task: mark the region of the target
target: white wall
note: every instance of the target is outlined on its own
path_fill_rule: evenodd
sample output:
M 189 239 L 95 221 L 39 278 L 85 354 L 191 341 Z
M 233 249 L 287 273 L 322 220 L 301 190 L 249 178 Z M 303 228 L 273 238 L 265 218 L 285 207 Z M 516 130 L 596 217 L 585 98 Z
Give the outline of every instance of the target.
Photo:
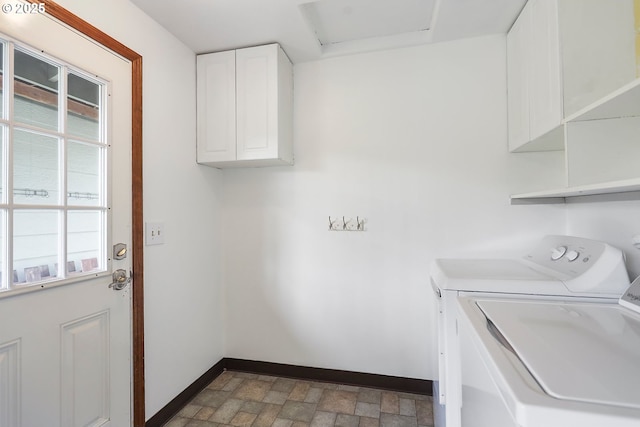
M 165 223 L 165 245 L 145 247 L 145 339 L 146 411 L 148 419 L 224 356 L 220 262 L 219 213 L 221 176 L 218 170 L 197 166 L 195 161 L 195 54 L 127 0 L 57 0 L 60 4 L 139 53 L 143 56 L 144 221 Z
M 561 170 L 562 153 L 507 154 L 505 42 L 503 35 L 482 38 L 331 59 L 295 65 L 295 167 L 224 170 L 224 233 L 227 342 L 227 356 L 417 378 L 435 379 L 434 304 L 429 279 L 429 264 L 435 257 L 506 253 L 507 249 L 522 248 L 545 233 L 565 232 L 565 210 L 563 206 L 509 206 L 509 194 L 557 185 L 563 177 L 551 174 L 535 175 L 541 170 Z M 366 233 L 328 232 L 328 215 L 367 218 Z
M 619 248 L 625 252 L 627 266 L 631 280 L 635 279 L 640 273 L 640 251 L 632 245 L 632 237 L 640 234 L 640 224 L 638 220 L 640 216 L 640 203 L 637 192 L 628 196 L 616 197 L 606 196 L 577 198 L 571 203 L 567 204 L 568 218 L 568 234 L 586 237 L 607 242 Z

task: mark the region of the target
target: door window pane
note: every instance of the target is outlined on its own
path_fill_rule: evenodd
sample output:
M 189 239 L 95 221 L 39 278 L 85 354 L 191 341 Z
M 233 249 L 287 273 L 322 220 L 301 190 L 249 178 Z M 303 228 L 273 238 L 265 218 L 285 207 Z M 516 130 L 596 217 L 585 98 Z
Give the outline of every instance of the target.
M 5 49 L 3 43 L 0 43 L 0 117 L 4 117 L 4 90 L 3 86 L 4 80 L 3 76 L 4 74 L 4 53 Z
M 6 254 L 3 250 L 0 254 L 0 289 L 5 290 L 8 286 L 8 280 L 9 276 L 5 277 L 6 273 L 5 268 L 5 258 Z M 0 210 L 0 248 L 4 248 L 5 240 L 5 226 L 6 210 Z
M 53 130 L 59 129 L 58 122 L 58 83 L 60 72 L 59 68 L 31 55 L 16 49 L 14 54 L 15 58 L 14 71 L 15 75 L 14 82 L 14 117 L 17 122 L 33 125 L 44 129 Z
M 14 133 L 14 190 L 14 204 L 32 204 L 51 205 L 59 203 L 59 139 L 30 132 L 16 129 Z
M 70 141 L 67 147 L 67 177 L 68 205 L 73 206 L 99 206 L 101 203 L 101 185 L 102 157 L 103 147 Z
M 57 275 L 60 240 L 60 227 L 59 212 L 52 210 L 15 210 L 13 222 L 13 263 L 14 277 L 19 284 L 29 284 L 54 279 Z
M 6 168 L 5 163 L 5 147 L 4 143 L 5 137 L 5 127 L 0 126 L 0 203 L 6 203 L 5 181 L 4 172 Z
M 79 136 L 98 141 L 100 138 L 100 85 L 75 74 L 68 74 L 67 120 L 67 133 L 75 136 Z
M 105 134 L 106 83 L 97 77 L 64 64 L 44 53 L 0 39 L 0 293 L 33 285 L 34 290 L 49 286 L 46 282 L 61 281 L 69 277 L 90 276 L 106 272 L 108 267 L 107 230 L 109 211 L 107 204 L 108 179 L 107 172 L 108 147 Z M 5 69 L 13 81 L 2 80 Z
M 68 261 L 67 266 L 68 275 L 81 272 L 104 271 L 102 248 L 104 246 L 102 240 L 104 223 L 102 211 L 69 211 L 67 225 L 67 248 L 68 252 L 67 257 Z

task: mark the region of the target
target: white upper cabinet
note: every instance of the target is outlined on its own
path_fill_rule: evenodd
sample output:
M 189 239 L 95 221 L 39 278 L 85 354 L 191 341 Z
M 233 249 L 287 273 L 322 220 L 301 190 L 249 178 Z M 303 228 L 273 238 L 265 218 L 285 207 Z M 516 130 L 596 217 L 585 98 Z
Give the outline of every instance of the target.
M 640 151 L 640 0 L 530 0 L 507 37 L 509 121 L 509 147 L 511 151 L 534 151 L 556 149 L 564 150 L 564 168 L 560 171 L 565 180 L 556 189 L 546 189 L 512 196 L 512 201 L 554 199 L 562 201 L 567 197 L 640 191 L 640 174 L 637 165 Z
M 507 37 L 509 150 L 514 151 L 563 149 L 562 142 L 558 144 L 555 138 L 547 134 L 555 130 L 562 123 L 562 91 L 561 84 L 557 5 L 556 0 L 529 0 Z M 539 140 L 533 148 L 529 142 L 533 140 Z
M 278 44 L 267 45 L 197 56 L 197 159 L 198 163 L 219 168 L 233 167 L 285 165 L 293 163 L 293 141 L 292 126 L 293 90 L 292 64 Z
M 634 0 L 529 0 L 507 37 L 509 129 L 509 151 L 565 150 L 565 122 L 578 112 L 618 89 L 636 79 L 635 27 L 634 20 Z

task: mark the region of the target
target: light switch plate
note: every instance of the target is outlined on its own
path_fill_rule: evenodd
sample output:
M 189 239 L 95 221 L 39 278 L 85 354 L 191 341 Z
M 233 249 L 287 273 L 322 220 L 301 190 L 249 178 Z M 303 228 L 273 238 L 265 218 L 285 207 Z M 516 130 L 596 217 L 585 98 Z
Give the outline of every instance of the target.
M 147 222 L 145 228 L 145 240 L 147 246 L 152 245 L 158 245 L 164 243 L 164 223 L 158 223 L 160 222 L 153 223 Z

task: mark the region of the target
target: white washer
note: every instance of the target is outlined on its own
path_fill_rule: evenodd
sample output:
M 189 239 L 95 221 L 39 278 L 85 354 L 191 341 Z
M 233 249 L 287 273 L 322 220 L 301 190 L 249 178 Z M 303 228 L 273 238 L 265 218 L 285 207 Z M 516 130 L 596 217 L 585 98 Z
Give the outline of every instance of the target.
M 462 424 L 466 427 L 563 427 L 571 425 L 586 427 L 635 427 L 640 425 L 640 297 L 640 279 L 636 279 L 619 304 L 605 300 L 597 302 L 470 297 L 460 297 L 459 331 L 461 339 Z
M 431 282 L 438 299 L 438 325 L 439 381 L 435 382 L 434 394 L 438 396 L 435 407 L 436 426 L 458 427 L 467 425 L 462 420 L 463 395 L 462 391 L 460 337 L 458 333 L 458 298 L 467 296 L 514 297 L 531 300 L 543 298 L 579 301 L 595 301 L 614 304 L 629 285 L 623 254 L 617 249 L 602 242 L 568 236 L 546 236 L 528 253 L 520 259 L 439 259 L 434 261 L 431 270 Z

